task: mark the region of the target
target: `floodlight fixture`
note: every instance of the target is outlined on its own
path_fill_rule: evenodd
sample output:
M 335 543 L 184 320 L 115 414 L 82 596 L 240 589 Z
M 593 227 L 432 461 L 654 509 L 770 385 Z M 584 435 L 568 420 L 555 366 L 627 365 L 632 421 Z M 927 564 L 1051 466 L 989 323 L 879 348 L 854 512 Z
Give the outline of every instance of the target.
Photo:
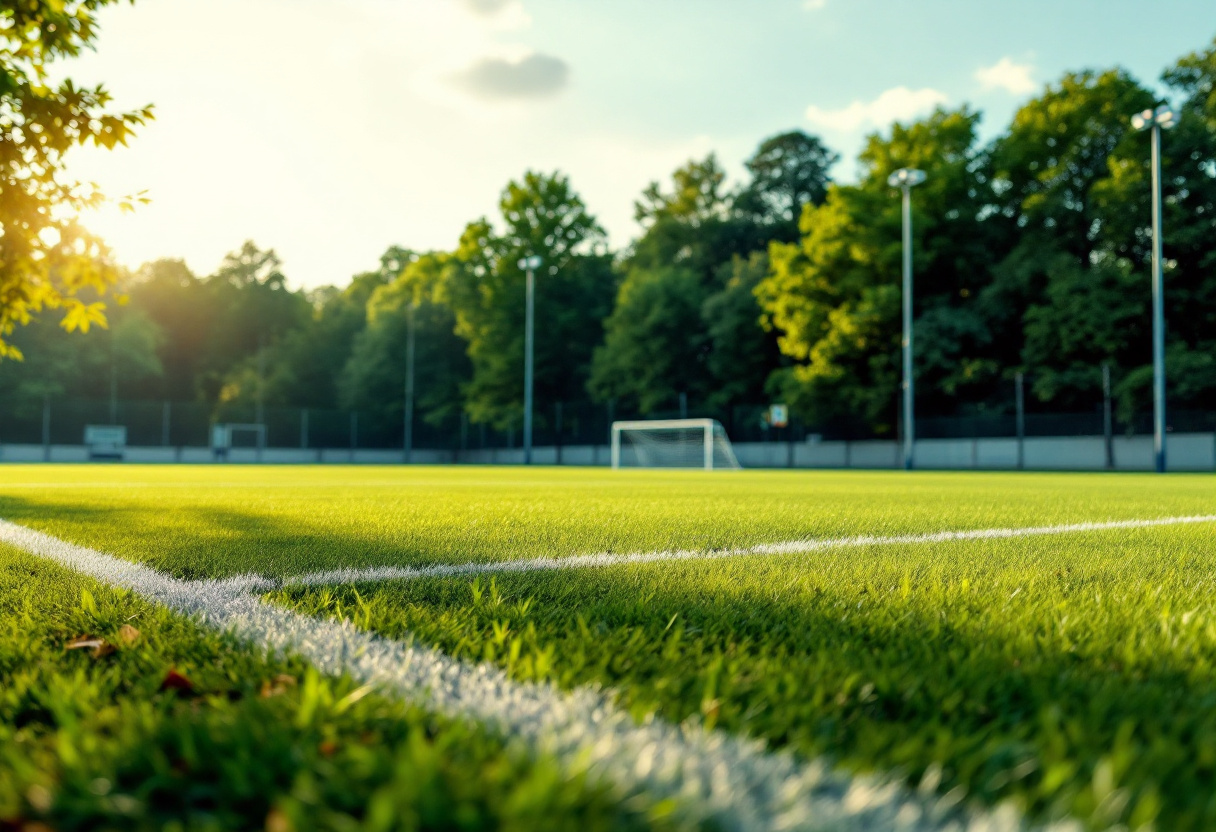
M 529 255 L 519 260 L 517 265 L 521 269 L 534 271 L 542 265 L 543 261 L 541 257 L 537 255 Z
M 1178 119 L 1178 113 L 1168 105 L 1163 104 L 1153 109 L 1147 109 L 1130 117 L 1132 125 L 1137 131 L 1142 131 L 1157 127 L 1164 129 L 1169 129 L 1177 125 Z
M 923 183 L 926 179 L 926 175 L 924 171 L 918 169 L 908 168 L 902 168 L 892 172 L 888 178 L 888 183 L 891 187 L 895 187 L 905 189 L 916 186 Z

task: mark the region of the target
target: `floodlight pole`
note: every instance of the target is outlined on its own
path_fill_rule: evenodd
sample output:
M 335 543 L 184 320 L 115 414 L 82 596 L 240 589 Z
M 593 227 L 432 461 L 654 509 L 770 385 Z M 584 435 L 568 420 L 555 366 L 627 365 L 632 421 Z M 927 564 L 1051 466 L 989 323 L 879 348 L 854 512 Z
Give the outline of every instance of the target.
M 915 434 L 914 411 L 913 347 L 912 242 L 911 188 L 923 182 L 925 178 L 924 171 L 903 168 L 891 173 L 887 183 L 902 190 L 902 220 L 903 252 L 902 275 L 902 324 L 903 334 L 902 345 L 903 411 L 904 433 L 903 466 L 906 471 L 914 467 L 914 450 Z
M 518 262 L 519 267 L 525 270 L 526 274 L 525 360 L 523 445 L 524 449 L 524 463 L 530 465 L 532 461 L 533 390 L 534 384 L 534 329 L 535 269 L 541 265 L 542 261 L 538 255 L 529 255 Z
M 1162 243 L 1161 131 L 1167 129 L 1176 124 L 1177 114 L 1165 104 L 1154 109 L 1141 112 L 1132 117 L 1132 124 L 1139 131 L 1149 130 L 1151 137 L 1152 217 L 1152 295 L 1153 320 L 1152 324 L 1154 429 L 1154 465 L 1156 473 L 1165 473 L 1167 464 L 1166 423 L 1165 331 Z
M 411 463 L 413 444 L 413 424 L 415 385 L 415 304 L 412 299 L 407 309 L 406 375 L 405 379 L 404 422 L 404 462 Z

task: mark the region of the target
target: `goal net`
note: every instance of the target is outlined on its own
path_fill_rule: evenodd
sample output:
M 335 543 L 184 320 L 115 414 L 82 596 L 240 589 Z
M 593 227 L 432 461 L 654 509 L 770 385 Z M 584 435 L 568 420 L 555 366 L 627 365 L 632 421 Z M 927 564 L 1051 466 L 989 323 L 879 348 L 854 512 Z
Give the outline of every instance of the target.
M 612 423 L 612 468 L 636 467 L 726 469 L 740 468 L 724 428 L 714 419 L 680 419 L 619 422 Z
M 232 448 L 264 448 L 266 444 L 266 425 L 259 423 L 222 423 L 213 425 L 212 432 L 212 451 L 226 451 Z

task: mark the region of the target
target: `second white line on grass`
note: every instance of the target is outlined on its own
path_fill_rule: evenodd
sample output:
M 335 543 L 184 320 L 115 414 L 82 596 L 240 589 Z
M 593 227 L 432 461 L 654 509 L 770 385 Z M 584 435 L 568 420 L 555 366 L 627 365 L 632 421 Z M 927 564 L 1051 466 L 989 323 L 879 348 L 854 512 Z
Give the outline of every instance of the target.
M 559 557 L 547 557 L 489 562 L 438 564 L 414 567 L 386 566 L 329 570 L 278 579 L 255 576 L 241 576 L 220 581 L 248 587 L 252 590 L 272 589 L 284 585 L 307 585 L 312 586 L 499 573 L 513 573 L 677 561 L 721 559 L 768 555 L 800 554 L 829 549 L 890 545 L 927 544 L 971 540 L 1015 538 L 1216 522 L 1216 515 L 1195 515 L 1191 516 L 1076 523 L 1051 526 L 950 531 L 888 536 L 859 536 L 789 541 L 731 549 L 654 551 L 625 554 L 605 553 Z
M 915 794 L 894 782 L 833 772 L 823 761 L 801 762 L 788 752 L 767 753 L 762 743 L 653 718 L 638 724 L 599 690 L 584 687 L 565 692 L 549 684 L 515 682 L 495 666 L 468 664 L 412 642 L 391 640 L 359 629 L 349 622 L 314 618 L 266 602 L 235 583 L 178 580 L 153 569 L 0 520 L 0 541 L 113 586 L 121 587 L 271 651 L 300 655 L 328 675 L 345 674 L 450 717 L 469 718 L 522 741 L 539 754 L 551 754 L 567 767 L 587 767 L 591 775 L 613 784 L 624 799 L 671 800 L 684 820 L 732 830 L 904 830 L 908 832 L 992 832 L 1025 828 L 1016 811 L 1008 807 L 989 813 L 965 811 L 928 795 Z M 1078 830 L 1079 824 L 1066 823 L 1053 828 Z

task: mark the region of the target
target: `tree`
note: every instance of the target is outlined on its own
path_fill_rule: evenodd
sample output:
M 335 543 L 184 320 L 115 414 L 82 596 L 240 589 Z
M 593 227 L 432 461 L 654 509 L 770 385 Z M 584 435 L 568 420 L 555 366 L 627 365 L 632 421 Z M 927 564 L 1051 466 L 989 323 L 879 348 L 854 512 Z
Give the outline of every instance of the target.
M 734 209 L 734 195 L 725 188 L 725 174 L 714 155 L 710 155 L 703 160 L 689 162 L 672 173 L 670 190 L 664 191 L 659 182 L 651 182 L 635 205 L 635 217 L 645 230 L 625 259 L 625 268 L 659 269 L 675 265 L 695 271 L 707 286 L 713 283 L 721 266 L 736 256 L 764 248 L 768 239 L 767 232 L 755 216 L 738 214 Z
M 20 3 L 6 3 L 0 11 L 0 357 L 21 358 L 21 353 L 9 341 L 14 329 L 45 309 L 63 308 L 62 328 L 86 331 L 94 324 L 105 326 L 103 298 L 119 277 L 100 240 L 87 232 L 74 215 L 81 210 L 99 205 L 105 197 L 95 188 L 84 186 L 65 177 L 65 155 L 74 147 L 90 143 L 107 148 L 126 143 L 134 129 L 153 117 L 150 106 L 121 114 L 109 112 L 110 95 L 103 87 L 79 88 L 70 80 L 52 82 L 48 66 L 56 60 L 74 57 L 96 40 L 96 11 L 117 0 L 30 0 Z M 130 208 L 130 199 L 119 203 Z
M 914 208 L 918 375 L 928 382 L 918 400 L 929 413 L 952 405 L 943 394 L 992 380 L 974 377 L 975 364 L 959 362 L 960 355 L 981 355 L 986 336 L 982 326 L 922 328 L 924 322 L 956 320 L 987 281 L 986 263 L 995 244 L 984 221 L 988 199 L 983 173 L 984 155 L 975 145 L 979 115 L 965 108 L 955 112 L 940 110 L 920 122 L 893 125 L 890 136 L 871 135 L 861 156 L 862 178 L 856 186 L 830 186 L 825 203 L 804 208 L 799 243 L 775 243 L 770 247 L 771 273 L 755 287 L 767 324 L 778 330 L 780 349 L 795 365 L 779 373 L 772 383 L 803 417 L 819 423 L 848 422 L 891 435 L 896 429 L 896 396 L 899 382 L 901 223 L 900 201 L 885 182 L 890 172 L 902 166 L 927 170 L 927 182 L 916 190 Z
M 5 413 L 28 413 L 31 408 L 41 408 L 43 395 L 105 400 L 111 396 L 111 383 L 116 383 L 118 396 L 123 399 L 145 399 L 154 397 L 159 391 L 164 369 L 159 357 L 159 350 L 167 334 L 138 307 L 128 304 L 111 310 L 106 328 L 96 327 L 67 340 L 56 323 L 46 318 L 37 319 L 15 335 L 26 354 L 24 361 L 0 363 L 0 399 L 5 405 Z M 120 280 L 118 287 L 124 289 L 125 280 Z
M 798 220 L 805 205 L 819 205 L 825 200 L 830 180 L 830 169 L 839 159 L 839 155 L 824 146 L 819 138 L 798 130 L 773 136 L 763 141 L 745 165 L 753 179 L 736 198 L 736 208 L 758 215 L 771 223 L 786 226 L 796 235 Z
M 418 255 L 399 246 L 390 246 L 382 256 L 379 269 L 355 275 L 345 290 L 330 286 L 314 290 L 309 295 L 313 313 L 308 321 L 286 332 L 278 345 L 271 347 L 266 363 L 271 370 L 267 382 L 267 401 L 316 408 L 332 408 L 343 400 L 343 380 L 357 340 L 368 327 L 371 300 L 377 292 L 397 279 Z
M 819 141 L 800 133 L 788 133 L 765 141 L 750 162 L 755 180 L 741 191 L 728 190 L 716 156 L 690 162 L 673 172 L 669 191 L 651 182 L 634 208 L 645 230 L 622 265 L 626 275 L 613 314 L 606 322 L 606 341 L 596 354 L 591 391 L 597 398 L 620 398 L 646 412 L 673 407 L 673 397 L 685 392 L 697 407 L 719 411 L 761 397 L 766 378 L 779 362 L 774 336 L 760 327 L 760 310 L 752 290 L 764 267 L 756 269 L 770 240 L 789 237 L 787 210 L 816 195 L 814 183 L 824 179 L 830 153 L 818 159 L 813 151 Z M 660 304 L 653 312 L 644 305 L 652 300 Z
M 465 390 L 467 410 L 474 422 L 487 422 L 501 429 L 519 427 L 522 412 L 525 305 L 525 275 L 517 264 L 522 257 L 536 253 L 544 262 L 536 276 L 535 398 L 538 403 L 576 400 L 583 396 L 593 349 L 598 342 L 616 285 L 609 258 L 603 251 L 604 233 L 564 175 L 527 172 L 521 181 L 508 183 L 499 203 L 504 228 L 499 233 L 485 218 L 469 224 L 451 261 L 447 291 L 456 319 L 456 333 L 467 342 L 473 375 Z
M 701 318 L 701 309 L 706 297 L 705 287 L 696 272 L 675 265 L 662 269 L 632 269 L 620 287 L 614 309 L 605 324 L 605 343 L 596 351 L 589 389 L 600 400 L 621 399 L 637 407 L 643 414 L 672 409 L 681 393 L 688 394 L 694 401 L 703 400 L 709 391 L 704 367 L 706 339 Z
M 229 400 L 255 400 L 266 391 L 257 389 L 258 373 L 252 367 L 259 351 L 271 347 L 293 330 L 303 327 L 312 314 L 311 305 L 302 293 L 288 290 L 279 259 L 273 250 L 260 250 L 252 241 L 245 241 L 240 250 L 227 254 L 217 272 L 202 281 L 209 310 L 209 334 L 197 377 L 201 396 L 205 401 L 216 401 L 223 388 Z M 242 371 L 241 364 L 249 365 Z
M 754 290 L 768 274 L 769 263 L 766 252 L 754 252 L 747 258 L 737 257 L 722 267 L 723 288 L 707 297 L 701 307 L 701 325 L 706 337 L 706 366 L 711 382 L 705 401 L 710 409 L 720 412 L 734 405 L 763 401 L 768 378 L 782 363 L 775 332 L 760 325 L 762 313 Z
M 162 259 L 142 265 L 133 276 L 127 291 L 132 309 L 138 310 L 156 324 L 164 337 L 158 342 L 157 356 L 163 368 L 161 388 L 152 395 L 175 401 L 188 401 L 196 399 L 199 392 L 196 382 L 202 356 L 208 351 L 207 345 L 213 331 L 213 307 L 200 281 L 182 259 Z
M 992 359 L 1001 366 L 1028 370 L 1032 396 L 1058 410 L 1089 410 L 1101 400 L 1102 363 L 1111 363 L 1127 403 L 1135 395 L 1126 384 L 1126 376 L 1151 359 L 1148 272 L 1137 268 L 1149 255 L 1146 225 L 1150 215 L 1146 147 L 1130 126 L 1129 115 L 1154 104 L 1153 95 L 1123 70 L 1067 74 L 1017 111 L 1009 131 L 994 143 L 991 154 L 998 214 L 1017 228 L 1013 247 L 992 266 L 992 281 L 978 298 L 992 333 Z
M 1165 252 L 1169 262 L 1166 293 L 1167 333 L 1172 344 L 1167 353 L 1167 370 L 1172 405 L 1177 407 L 1216 410 L 1216 249 L 1211 242 L 1216 238 L 1216 40 L 1207 49 L 1185 56 L 1164 74 L 1163 79 L 1182 99 L 1179 124 L 1165 136 L 1166 193 Z
M 358 334 L 341 376 L 340 391 L 342 405 L 368 413 L 372 426 L 387 434 L 402 431 L 408 326 L 412 314 L 415 340 L 415 418 L 430 426 L 454 425 L 463 409 L 462 388 L 472 376 L 465 342 L 455 334 L 456 319 L 447 302 L 447 281 L 451 275 L 448 265 L 452 255 L 440 252 L 425 253 L 406 266 L 395 280 L 376 289 L 367 305 L 367 327 Z

